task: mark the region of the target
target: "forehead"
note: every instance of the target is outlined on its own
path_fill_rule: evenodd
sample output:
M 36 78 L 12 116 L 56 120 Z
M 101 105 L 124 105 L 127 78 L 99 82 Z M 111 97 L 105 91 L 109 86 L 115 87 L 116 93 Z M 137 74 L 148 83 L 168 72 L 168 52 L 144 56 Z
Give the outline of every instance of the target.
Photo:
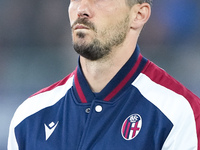
M 83 1 L 87 2 L 100 3 L 98 2 L 107 3 L 111 3 L 112 1 L 112 3 L 116 2 L 125 3 L 127 4 L 133 1 L 136 1 L 134 0 L 70 0 L 69 3 L 75 2 L 79 2 Z
M 114 10 L 112 11 L 118 10 L 115 8 L 120 8 L 122 9 L 126 7 L 128 7 L 127 0 L 70 0 L 69 9 L 72 8 L 77 7 L 77 8 L 82 6 L 94 9 L 98 9 L 106 11 L 109 10 Z

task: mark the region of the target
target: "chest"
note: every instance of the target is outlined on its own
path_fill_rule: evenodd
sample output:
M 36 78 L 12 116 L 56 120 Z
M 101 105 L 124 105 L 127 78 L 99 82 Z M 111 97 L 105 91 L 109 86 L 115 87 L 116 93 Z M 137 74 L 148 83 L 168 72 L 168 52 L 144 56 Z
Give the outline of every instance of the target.
M 33 150 L 37 149 L 54 150 L 95 150 L 121 150 L 126 149 L 151 150 L 161 149 L 161 148 L 169 133 L 172 127 L 172 123 L 152 104 L 149 101 L 142 97 L 138 91 L 133 91 L 135 92 L 124 93 L 119 99 L 112 103 L 94 99 L 92 103 L 88 104 L 82 104 L 76 103 L 73 93 L 66 94 L 58 103 L 51 107 L 44 109 L 23 121 L 16 129 L 17 136 L 18 134 L 17 140 L 21 149 L 26 149 Z

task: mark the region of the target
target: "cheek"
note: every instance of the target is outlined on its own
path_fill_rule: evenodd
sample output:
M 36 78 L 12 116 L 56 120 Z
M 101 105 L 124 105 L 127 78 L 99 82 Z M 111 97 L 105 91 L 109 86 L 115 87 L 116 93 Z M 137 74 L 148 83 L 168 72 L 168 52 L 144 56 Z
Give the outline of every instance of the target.
M 68 13 L 71 26 L 76 19 L 77 17 L 76 9 L 77 10 L 75 5 L 74 4 L 70 4 L 68 8 Z

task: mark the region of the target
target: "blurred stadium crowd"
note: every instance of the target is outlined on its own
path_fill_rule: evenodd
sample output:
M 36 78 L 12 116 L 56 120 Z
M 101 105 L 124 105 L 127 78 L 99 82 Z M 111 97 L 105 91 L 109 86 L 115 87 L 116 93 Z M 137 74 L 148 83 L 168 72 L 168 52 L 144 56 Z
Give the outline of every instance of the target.
M 77 63 L 77 56 L 73 50 L 71 42 L 71 31 L 68 16 L 68 8 L 69 0 L 0 0 L 0 119 L 1 123 L 0 134 L 0 150 L 6 149 L 8 130 L 10 121 L 16 108 L 28 97 L 35 92 L 63 78 L 74 69 Z M 200 21 L 200 8 L 199 10 L 200 1 L 196 0 L 169 0 L 165 1 L 161 0 L 154 0 L 151 18 L 144 28 L 139 41 L 140 48 L 143 55 L 153 61 L 168 72 L 174 77 L 181 82 L 193 92 L 200 97 Z

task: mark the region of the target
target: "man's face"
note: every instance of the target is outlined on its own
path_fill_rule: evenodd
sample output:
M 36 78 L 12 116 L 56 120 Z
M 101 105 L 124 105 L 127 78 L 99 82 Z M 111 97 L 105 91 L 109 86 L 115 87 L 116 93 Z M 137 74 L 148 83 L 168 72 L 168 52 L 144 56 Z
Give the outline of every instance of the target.
M 125 0 L 71 0 L 69 8 L 69 15 L 70 21 L 72 28 L 72 34 L 74 49 L 82 56 L 90 60 L 97 60 L 107 55 L 111 52 L 112 48 L 121 44 L 124 40 L 128 31 L 129 27 L 129 14 L 130 8 L 126 5 Z

